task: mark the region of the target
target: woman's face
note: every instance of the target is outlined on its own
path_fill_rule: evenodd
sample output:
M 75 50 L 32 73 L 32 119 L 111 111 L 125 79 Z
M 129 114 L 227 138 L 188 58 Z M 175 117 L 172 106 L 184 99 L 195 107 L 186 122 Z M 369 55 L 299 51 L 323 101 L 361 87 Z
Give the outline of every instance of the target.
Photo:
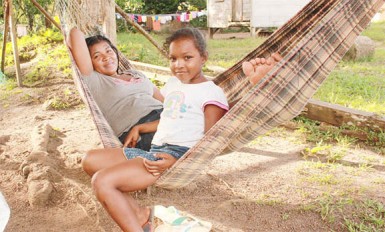
M 118 62 L 117 55 L 115 52 L 106 41 L 102 41 L 89 47 L 89 49 L 94 70 L 102 74 L 112 76 L 110 75 L 115 75 L 117 72 Z

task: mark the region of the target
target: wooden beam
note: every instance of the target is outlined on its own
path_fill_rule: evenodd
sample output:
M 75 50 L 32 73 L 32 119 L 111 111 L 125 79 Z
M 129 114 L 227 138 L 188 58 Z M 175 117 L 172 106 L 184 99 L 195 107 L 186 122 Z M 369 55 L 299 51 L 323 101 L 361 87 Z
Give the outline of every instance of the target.
M 304 111 L 303 111 L 302 115 L 310 119 L 328 123 L 335 126 L 352 125 L 363 128 L 369 128 L 376 131 L 381 131 L 385 132 L 385 117 L 373 113 L 357 110 L 339 105 L 320 101 L 311 99 L 306 106 Z
M 61 30 L 61 28 L 59 24 L 50 16 L 48 12 L 46 12 L 44 8 L 40 7 L 42 6 L 34 0 L 30 0 L 36 7 L 39 11 L 43 13 L 46 18 L 51 22 L 60 30 Z
M 168 55 L 166 51 L 159 45 L 158 44 L 143 28 L 129 17 L 127 13 L 126 13 L 116 4 L 115 3 L 115 8 L 118 13 L 129 23 L 133 26 L 143 35 L 159 50 L 164 57 L 168 58 Z
M 17 44 L 16 24 L 16 23 L 14 20 L 13 13 L 13 9 L 12 0 L 5 0 L 8 1 L 9 9 L 9 23 L 10 27 L 11 37 L 13 48 L 14 58 L 16 74 L 17 82 L 19 87 L 22 87 L 22 81 L 20 65 L 19 54 Z
M 5 58 L 6 48 L 7 40 L 9 25 L 8 16 L 9 18 L 9 8 L 8 1 L 4 1 L 4 23 L 3 40 L 2 54 L 1 61 L 1 72 L 3 72 L 4 74 Z

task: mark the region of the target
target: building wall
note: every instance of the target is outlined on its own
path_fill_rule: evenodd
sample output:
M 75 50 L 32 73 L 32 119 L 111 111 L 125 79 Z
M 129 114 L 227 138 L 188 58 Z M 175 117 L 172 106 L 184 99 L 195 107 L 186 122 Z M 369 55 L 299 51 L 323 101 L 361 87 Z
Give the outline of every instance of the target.
M 210 28 L 228 28 L 232 23 L 241 22 L 250 22 L 250 26 L 259 28 L 264 27 L 277 27 L 281 26 L 297 13 L 301 9 L 311 0 L 236 0 L 207 0 L 208 26 Z
M 259 28 L 268 27 L 280 27 L 290 19 L 308 3 L 311 1 L 309 0 L 289 0 L 291 1 L 283 0 L 268 0 L 270 1 L 262 0 L 252 0 L 252 6 L 251 27 Z
M 207 0 L 207 21 L 208 27 L 213 28 L 227 28 L 229 25 L 230 20 L 231 22 L 232 8 L 232 1 L 234 0 Z

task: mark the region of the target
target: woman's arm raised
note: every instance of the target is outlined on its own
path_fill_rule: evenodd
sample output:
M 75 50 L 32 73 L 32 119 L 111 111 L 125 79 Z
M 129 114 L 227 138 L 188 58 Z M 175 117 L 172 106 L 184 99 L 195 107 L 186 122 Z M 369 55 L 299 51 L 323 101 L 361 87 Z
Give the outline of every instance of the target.
M 70 31 L 67 41 L 68 46 L 70 49 L 76 64 L 78 67 L 82 75 L 88 76 L 92 73 L 93 69 L 94 71 L 90 55 L 85 39 L 83 32 L 76 28 L 72 28 Z

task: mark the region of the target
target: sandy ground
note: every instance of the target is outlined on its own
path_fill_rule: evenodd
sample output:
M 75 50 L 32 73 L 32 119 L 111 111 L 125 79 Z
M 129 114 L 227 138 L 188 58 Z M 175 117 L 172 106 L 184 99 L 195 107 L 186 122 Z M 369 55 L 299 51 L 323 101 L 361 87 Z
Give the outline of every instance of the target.
M 301 153 L 305 148 L 315 146 L 306 142 L 304 136 L 293 130 L 285 128 L 278 128 L 267 135 L 259 138 L 239 151 L 216 158 L 207 169 L 190 185 L 182 189 L 168 190 L 153 187 L 150 194 L 143 192 L 134 194 L 141 204 L 172 206 L 212 223 L 213 227 L 212 231 L 333 231 L 346 231 L 341 214 L 350 215 L 350 211 L 334 211 L 334 221 L 329 220 L 322 212 L 320 203 L 325 195 L 338 199 L 345 193 L 355 200 L 373 199 L 384 204 L 383 190 L 385 189 L 385 159 L 371 149 L 354 144 L 344 149 L 348 161 L 337 165 L 328 173 L 335 177 L 336 183 L 323 183 L 309 178 L 320 173 L 326 175 L 321 169 L 311 168 L 313 164 L 329 165 L 322 161 L 306 159 Z M 93 194 L 90 183 L 90 178 L 81 170 L 80 163 L 81 158 L 88 149 L 101 147 L 98 135 L 87 109 L 81 104 L 70 109 L 57 111 L 47 109 L 43 106 L 46 99 L 53 95 L 59 96 L 63 90 L 69 90 L 73 95 L 76 103 L 77 94 L 70 80 L 40 87 L 17 89 L 12 95 L 1 100 L 0 111 L 0 189 L 11 207 L 11 217 L 5 232 L 24 231 L 120 231 L 105 212 Z M 379 168 L 368 168 L 368 162 Z

